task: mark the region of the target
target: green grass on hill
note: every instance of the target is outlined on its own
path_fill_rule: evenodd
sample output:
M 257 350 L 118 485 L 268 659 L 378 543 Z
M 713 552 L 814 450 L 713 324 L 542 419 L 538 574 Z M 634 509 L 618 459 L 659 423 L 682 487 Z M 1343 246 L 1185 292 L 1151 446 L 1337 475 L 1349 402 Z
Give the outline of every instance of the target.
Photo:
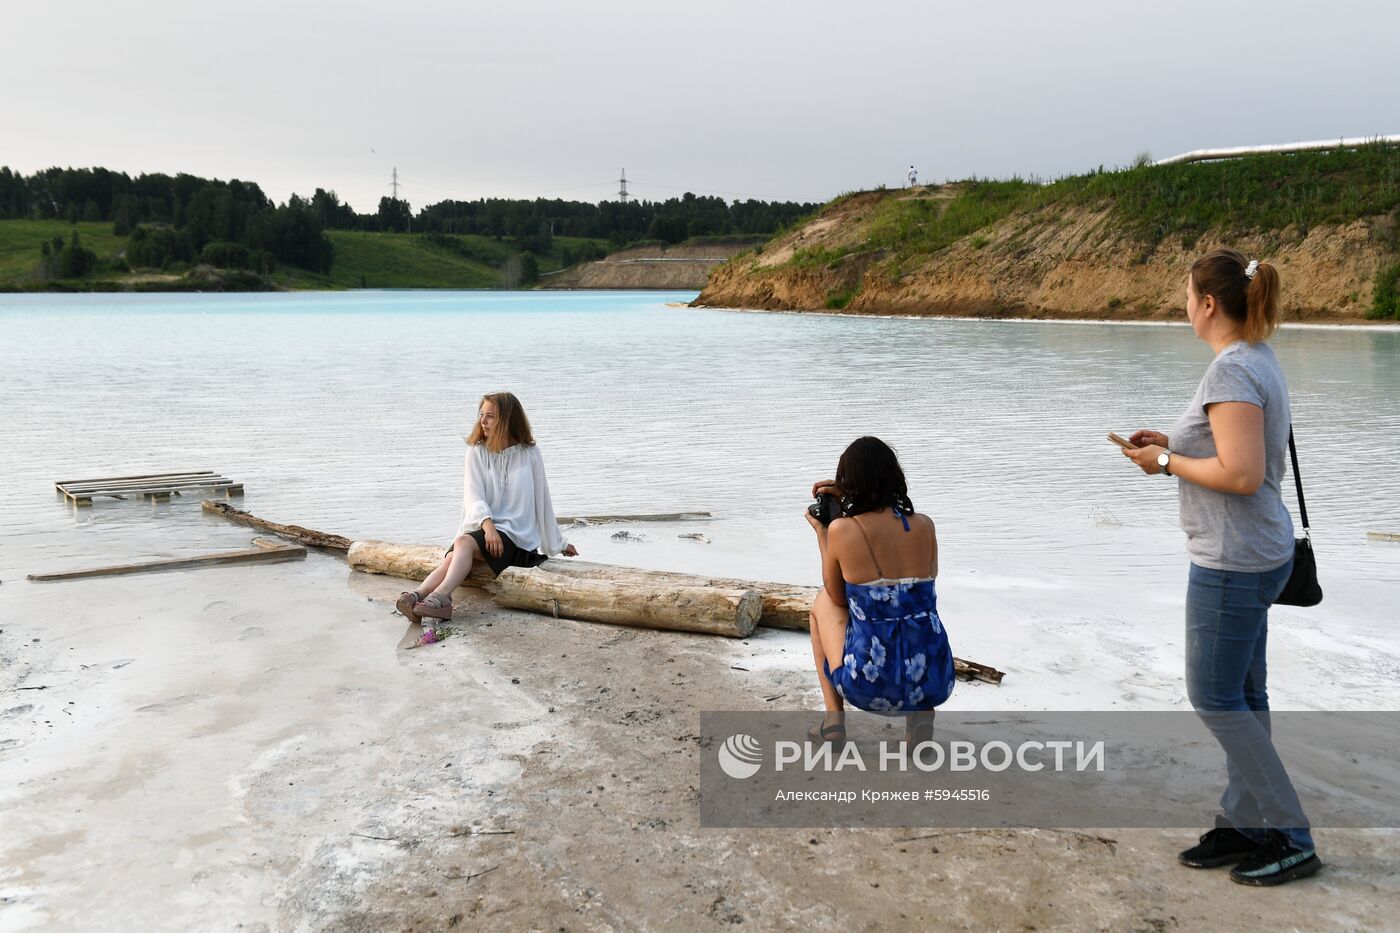
M 901 259 L 938 252 L 961 239 L 991 226 L 1014 212 L 1052 214 L 1075 208 L 1107 208 L 1124 233 L 1149 250 L 1170 236 L 1180 236 L 1188 248 L 1206 232 L 1282 231 L 1292 226 L 1301 235 L 1319 224 L 1343 224 L 1361 218 L 1388 214 L 1400 208 L 1400 147 L 1377 144 L 1348 151 L 1251 156 L 1247 158 L 1167 166 L 1143 166 L 1062 178 L 1046 186 L 1021 180 L 959 182 L 957 194 L 950 198 L 908 198 L 895 191 L 872 207 L 865 242 L 840 250 L 799 251 L 791 262 L 797 266 L 831 262 L 850 252 L 886 249 Z
M 502 266 L 521 253 L 507 241 L 484 236 L 452 235 L 431 238 L 410 234 L 327 231 L 336 251 L 331 274 L 324 276 L 282 266 L 271 276 L 278 284 L 291 288 L 487 288 L 502 286 Z M 555 237 L 553 251 L 537 258 L 540 273 L 560 269 L 562 249 L 577 251 L 586 242 L 606 249 L 606 241 L 591 241 L 579 238 Z
M 1263 155 L 1213 162 L 1141 167 L 1063 179 L 1043 190 L 1046 203 L 1064 202 L 1082 204 L 1111 203 L 1116 217 L 1145 244 L 1154 244 L 1171 235 L 1182 235 L 1188 247 L 1210 229 L 1235 232 L 1277 230 L 1295 226 L 1303 233 L 1320 224 L 1343 224 L 1364 217 L 1386 214 L 1400 207 L 1400 146 L 1375 144 L 1348 151 Z
M 403 234 L 344 231 L 327 231 L 336 251 L 330 276 L 319 276 L 292 268 L 279 267 L 272 278 L 287 287 L 393 288 L 488 288 L 500 284 L 500 272 L 482 263 L 464 258 L 448 251 L 427 246 L 421 238 Z
M 490 288 L 503 286 L 503 267 L 522 253 L 508 241 L 482 236 L 427 237 L 405 234 L 327 231 L 336 251 L 331 274 L 322 275 L 282 264 L 269 278 L 280 287 L 299 289 L 356 288 Z M 34 277 L 41 258 L 40 245 L 58 235 L 67 240 L 76 228 L 83 246 L 96 252 L 100 260 L 112 260 L 127 247 L 127 238 L 115 236 L 108 222 L 83 222 L 76 225 L 57 220 L 0 220 L 0 287 L 40 286 Z M 561 269 L 565 250 L 576 257 L 586 250 L 608 251 L 608 241 L 556 236 L 551 252 L 536 258 L 540 274 Z M 106 273 L 93 274 L 78 287 L 91 287 L 103 281 L 127 282 L 135 276 Z
M 59 220 L 0 220 L 0 285 L 19 284 L 33 277 L 41 260 L 41 244 L 61 235 L 66 242 L 76 228 L 83 246 L 95 252 L 100 260 L 110 260 L 125 248 L 126 238 L 113 235 L 111 222 L 81 222 L 74 224 Z

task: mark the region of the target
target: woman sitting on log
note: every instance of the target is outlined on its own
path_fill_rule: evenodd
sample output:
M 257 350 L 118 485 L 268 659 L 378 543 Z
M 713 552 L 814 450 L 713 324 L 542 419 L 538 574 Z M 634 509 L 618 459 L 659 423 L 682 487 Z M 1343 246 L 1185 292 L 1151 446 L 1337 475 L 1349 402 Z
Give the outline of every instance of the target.
M 907 493 L 906 479 L 895 454 L 881 439 L 867 436 L 855 440 L 840 457 L 835 480 L 822 480 L 812 487 L 819 502 L 805 513 L 817 536 L 825 582 L 810 612 L 813 651 L 826 709 L 822 724 L 808 733 L 812 740 L 845 742 L 844 702 L 869 711 L 906 713 L 906 737 L 911 745 L 933 739 L 933 709 L 948 699 L 955 680 L 952 652 L 936 608 L 937 541 L 933 520 L 915 511 Z
M 421 618 L 451 619 L 453 590 L 467 578 L 475 562 L 482 559 L 496 575 L 509 566 L 535 566 L 551 555 L 577 556 L 577 549 L 566 541 L 557 524 L 541 455 L 521 403 L 512 392 L 498 392 L 483 396 L 465 456 L 463 510 L 459 531 L 439 566 L 425 579 L 419 590 L 403 592 L 396 603 L 397 609 L 415 623 Z M 429 644 L 439 640 L 434 629 L 426 627 L 420 643 Z

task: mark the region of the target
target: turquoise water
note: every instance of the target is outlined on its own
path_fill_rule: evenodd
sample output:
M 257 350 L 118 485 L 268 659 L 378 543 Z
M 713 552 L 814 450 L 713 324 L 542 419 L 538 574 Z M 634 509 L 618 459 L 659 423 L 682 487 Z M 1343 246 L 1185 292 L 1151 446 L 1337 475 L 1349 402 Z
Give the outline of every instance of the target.
M 76 512 L 53 495 L 54 479 L 198 468 L 218 470 L 247 485 L 244 507 L 264 517 L 351 536 L 446 544 L 455 528 L 460 500 L 462 441 L 481 393 L 506 387 L 520 395 L 533 419 L 560 514 L 709 510 L 712 523 L 626 527 L 642 540 L 614 540 L 618 526 L 583 528 L 572 536 L 587 559 L 815 584 L 820 576 L 810 532 L 801 516 L 812 480 L 831 475 L 844 443 L 863 432 L 883 436 L 902 454 L 915 504 L 939 523 L 945 616 L 964 620 L 958 637 L 990 654 L 1028 629 L 1044 640 L 1076 620 L 1109 619 L 1123 644 L 1161 642 L 1147 631 L 1178 629 L 1185 565 L 1172 481 L 1140 475 L 1104 438 L 1105 431 L 1170 426 L 1189 399 L 1211 354 L 1185 327 L 893 319 L 732 312 L 666 306 L 693 293 L 546 293 L 359 292 L 321 294 L 0 296 L 0 577 L 6 590 L 27 571 L 92 563 L 94 557 L 194 552 L 248 536 L 201 513 L 191 499 L 158 505 L 110 501 Z M 1294 616 L 1317 644 L 1345 642 L 1360 680 L 1380 672 L 1364 664 L 1392 639 L 1400 546 L 1366 542 L 1367 530 L 1400 531 L 1400 331 L 1359 328 L 1287 328 L 1274 342 L 1291 384 L 1300 449 L 1327 600 L 1321 609 Z M 677 537 L 703 531 L 709 544 Z

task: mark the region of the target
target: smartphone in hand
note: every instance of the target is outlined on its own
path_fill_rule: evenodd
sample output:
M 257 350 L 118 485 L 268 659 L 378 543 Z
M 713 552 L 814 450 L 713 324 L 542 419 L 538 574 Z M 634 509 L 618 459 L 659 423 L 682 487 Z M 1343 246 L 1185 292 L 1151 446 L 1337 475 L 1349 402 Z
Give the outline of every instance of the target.
M 1108 432 L 1107 436 L 1109 440 L 1126 450 L 1135 450 L 1140 449 L 1114 432 Z

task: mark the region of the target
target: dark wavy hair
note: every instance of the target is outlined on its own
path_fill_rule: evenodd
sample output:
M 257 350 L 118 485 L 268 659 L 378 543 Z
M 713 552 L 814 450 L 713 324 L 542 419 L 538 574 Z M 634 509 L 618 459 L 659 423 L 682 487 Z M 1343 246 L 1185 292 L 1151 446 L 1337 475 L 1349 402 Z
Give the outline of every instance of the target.
M 849 516 L 894 507 L 905 513 L 914 513 L 914 507 L 908 496 L 906 478 L 895 453 L 887 444 L 874 436 L 863 436 L 851 443 L 840 456 L 834 481 L 843 493 L 842 505 L 844 514 Z

